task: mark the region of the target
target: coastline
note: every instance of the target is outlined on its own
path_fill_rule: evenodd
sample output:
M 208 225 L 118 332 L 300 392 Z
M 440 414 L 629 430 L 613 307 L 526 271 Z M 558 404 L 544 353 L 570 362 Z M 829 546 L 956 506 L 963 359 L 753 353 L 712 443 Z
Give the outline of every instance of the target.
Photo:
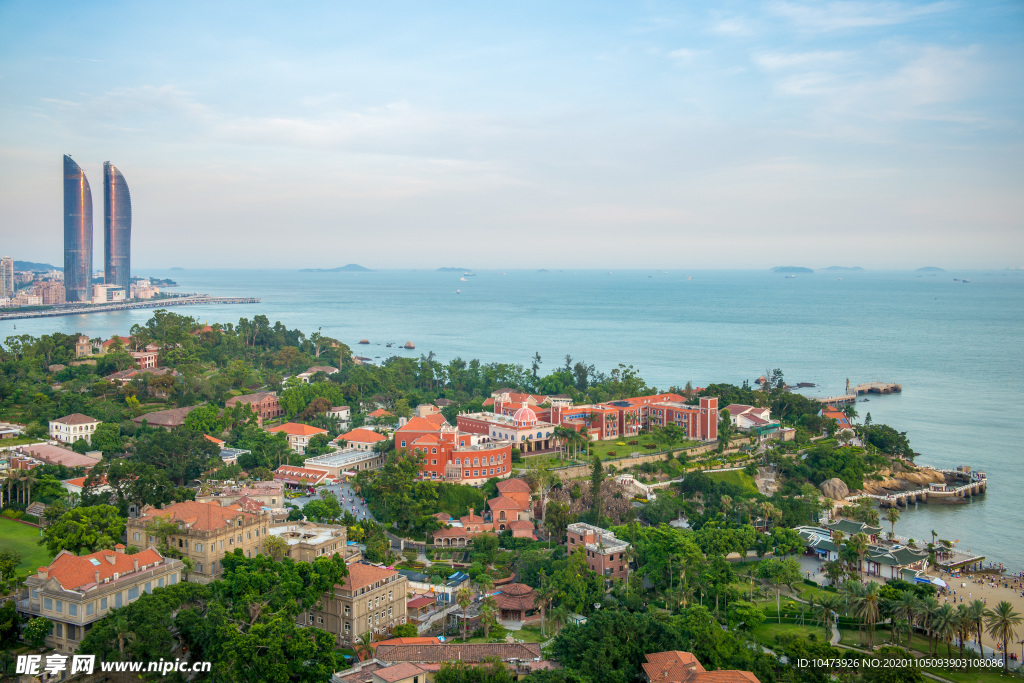
M 211 296 L 205 295 L 183 295 L 166 298 L 140 301 L 132 301 L 103 304 L 92 304 L 82 307 L 57 308 L 40 311 L 30 311 L 22 313 L 0 313 L 0 320 L 20 320 L 38 318 L 68 316 L 122 311 L 140 309 L 154 309 L 172 306 L 205 305 L 227 305 L 260 303 L 261 299 L 253 297 L 229 297 Z

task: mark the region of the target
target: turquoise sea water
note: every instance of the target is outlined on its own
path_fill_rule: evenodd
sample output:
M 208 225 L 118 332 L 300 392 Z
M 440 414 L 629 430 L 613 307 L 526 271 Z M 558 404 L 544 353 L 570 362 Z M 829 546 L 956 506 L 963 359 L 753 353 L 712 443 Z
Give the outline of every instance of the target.
M 260 305 L 175 308 L 204 322 L 232 322 L 261 313 L 308 333 L 318 329 L 351 345 L 366 337 L 373 345 L 353 347 L 366 356 L 436 354 L 441 361 L 457 357 L 528 364 L 535 350 L 543 356 L 542 372 L 561 365 L 567 353 L 606 372 L 620 363 L 633 364 L 648 382 L 659 386 L 751 381 L 768 368 L 782 367 L 789 382 L 815 382 L 808 395 L 842 394 L 847 377 L 852 384 L 878 380 L 902 383 L 904 393 L 856 404 L 859 412 L 906 431 L 922 463 L 944 467 L 968 464 L 989 473 L 989 493 L 967 506 L 920 506 L 904 513 L 896 533 L 915 538 L 930 538 L 930 530 L 1016 569 L 1024 569 L 1024 476 L 1019 455 L 1024 434 L 1017 422 L 1024 413 L 1024 272 L 944 272 L 932 276 L 910 272 L 820 272 L 789 278 L 768 272 L 740 271 L 506 271 L 480 271 L 460 282 L 460 274 L 429 271 L 381 271 L 366 273 L 309 273 L 281 270 L 185 271 L 146 271 L 146 275 L 176 279 L 179 291 L 262 297 Z M 151 311 L 140 311 L 18 321 L 16 333 L 77 332 L 104 337 L 148 320 Z M 14 332 L 12 322 L 1 322 L 0 339 Z M 404 341 L 414 341 L 416 351 L 397 349 Z

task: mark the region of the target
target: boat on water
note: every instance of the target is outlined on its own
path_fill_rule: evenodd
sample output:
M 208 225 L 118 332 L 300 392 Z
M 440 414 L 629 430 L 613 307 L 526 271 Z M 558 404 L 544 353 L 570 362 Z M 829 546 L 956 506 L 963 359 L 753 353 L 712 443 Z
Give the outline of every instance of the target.
M 457 289 L 456 292 L 456 294 L 461 294 L 461 290 L 459 289 Z
M 796 278 L 796 275 L 794 274 L 790 274 L 785 276 L 786 279 L 792 279 Z
M 460 281 L 464 281 L 463 282 L 467 281 L 466 278 L 467 277 L 460 277 Z

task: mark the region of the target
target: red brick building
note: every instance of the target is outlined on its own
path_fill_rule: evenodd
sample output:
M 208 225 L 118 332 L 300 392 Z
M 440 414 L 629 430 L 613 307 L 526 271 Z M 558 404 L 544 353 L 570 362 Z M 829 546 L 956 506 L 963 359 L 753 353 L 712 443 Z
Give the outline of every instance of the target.
M 572 523 L 567 528 L 567 544 L 570 553 L 580 546 L 585 549 L 588 565 L 594 571 L 609 579 L 626 579 L 628 574 L 628 560 L 626 554 L 630 544 L 620 540 L 610 531 L 585 523 Z
M 478 435 L 462 432 L 446 423 L 442 415 L 431 415 L 427 417 L 414 417 L 396 431 L 394 438 L 396 451 L 416 454 L 422 457 L 421 477 L 426 479 L 474 484 L 481 484 L 491 477 L 505 478 L 511 475 L 511 443 L 507 441 L 495 441 L 482 438 Z
M 256 413 L 258 417 L 258 423 L 261 427 L 264 420 L 271 419 L 284 415 L 284 412 L 280 405 L 279 399 L 275 392 L 259 392 L 254 394 L 242 395 L 228 399 L 225 403 L 225 408 L 232 408 L 239 404 L 249 404 Z

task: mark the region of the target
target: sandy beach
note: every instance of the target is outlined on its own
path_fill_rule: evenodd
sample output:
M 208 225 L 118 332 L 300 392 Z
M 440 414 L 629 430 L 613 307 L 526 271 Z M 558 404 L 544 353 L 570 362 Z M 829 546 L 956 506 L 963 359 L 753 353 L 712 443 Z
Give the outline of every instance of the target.
M 1014 577 L 1009 575 L 999 577 L 997 587 L 992 587 L 995 580 L 992 575 L 962 575 L 958 578 L 951 577 L 948 572 L 938 572 L 938 576 L 949 584 L 949 596 L 939 597 L 940 603 L 948 597 L 949 603 L 953 604 L 954 597 L 952 591 L 956 590 L 955 601 L 959 605 L 962 597 L 964 605 L 975 599 L 985 600 L 988 608 L 994 608 L 1000 601 L 1009 601 L 1016 611 L 1024 617 L 1024 597 L 1021 597 L 1021 587 L 1013 588 Z M 1010 652 L 1021 656 L 1021 646 L 1016 641 L 1024 639 L 1024 625 L 1018 629 L 1016 638 L 1010 643 Z M 995 650 L 1002 645 L 985 632 L 982 643 L 986 646 Z M 1003 588 L 1004 584 L 1008 584 L 1011 588 Z

